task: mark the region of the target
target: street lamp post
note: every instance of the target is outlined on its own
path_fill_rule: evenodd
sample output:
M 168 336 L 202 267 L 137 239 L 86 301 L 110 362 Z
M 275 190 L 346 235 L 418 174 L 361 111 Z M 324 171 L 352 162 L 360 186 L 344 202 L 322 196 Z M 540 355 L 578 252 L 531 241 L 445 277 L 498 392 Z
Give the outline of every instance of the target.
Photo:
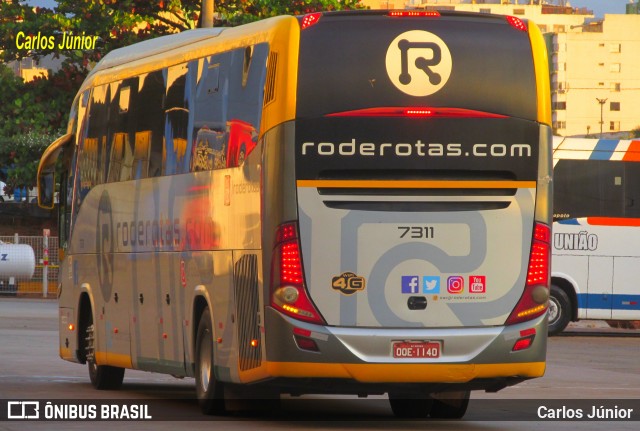
M 214 0 L 202 0 L 201 9 L 201 28 L 209 28 L 213 27 L 214 21 Z
M 602 138 L 603 130 L 603 126 L 604 122 L 603 117 L 603 111 L 604 105 L 608 99 L 607 98 L 603 99 L 597 98 L 596 99 L 600 105 L 601 116 L 600 121 L 600 138 Z

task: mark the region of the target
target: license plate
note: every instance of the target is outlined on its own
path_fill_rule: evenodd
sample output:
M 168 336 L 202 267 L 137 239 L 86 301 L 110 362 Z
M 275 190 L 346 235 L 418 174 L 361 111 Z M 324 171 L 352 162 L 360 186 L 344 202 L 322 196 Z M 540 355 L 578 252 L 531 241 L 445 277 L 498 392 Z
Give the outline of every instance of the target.
M 393 354 L 393 358 L 440 358 L 441 346 L 440 342 L 424 341 L 426 342 L 394 342 L 392 346 Z

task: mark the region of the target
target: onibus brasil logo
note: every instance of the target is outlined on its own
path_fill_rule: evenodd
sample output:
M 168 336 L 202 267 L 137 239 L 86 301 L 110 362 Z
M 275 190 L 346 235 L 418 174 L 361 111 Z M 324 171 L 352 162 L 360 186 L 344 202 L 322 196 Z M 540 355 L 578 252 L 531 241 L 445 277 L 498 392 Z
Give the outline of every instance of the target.
M 434 34 L 426 31 L 418 30 L 413 30 L 401 34 L 392 41 L 388 48 L 386 56 L 386 69 L 391 82 L 401 91 L 409 95 L 418 97 L 427 96 L 437 92 L 446 84 L 450 76 L 452 68 L 452 59 L 450 51 L 444 41 Z

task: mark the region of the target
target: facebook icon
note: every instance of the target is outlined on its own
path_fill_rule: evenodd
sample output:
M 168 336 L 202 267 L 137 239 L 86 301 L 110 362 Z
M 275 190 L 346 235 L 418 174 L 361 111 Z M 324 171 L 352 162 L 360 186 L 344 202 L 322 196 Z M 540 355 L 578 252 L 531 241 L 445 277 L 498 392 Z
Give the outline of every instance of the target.
M 420 285 L 419 276 L 401 276 L 401 288 L 403 294 L 415 294 L 419 293 Z

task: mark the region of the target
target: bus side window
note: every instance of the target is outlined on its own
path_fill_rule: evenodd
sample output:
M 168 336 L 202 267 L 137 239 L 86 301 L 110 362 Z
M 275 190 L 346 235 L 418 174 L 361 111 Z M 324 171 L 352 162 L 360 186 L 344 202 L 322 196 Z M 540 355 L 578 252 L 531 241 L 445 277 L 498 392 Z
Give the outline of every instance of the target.
M 133 110 L 131 118 L 132 123 L 128 128 L 134 132 L 132 138 L 134 143 L 133 158 L 133 178 L 138 179 L 162 175 L 162 154 L 164 127 L 163 120 L 163 110 L 165 83 L 163 71 L 154 71 L 139 77 L 137 84 L 136 92 L 131 108 Z
M 187 147 L 189 142 L 188 129 L 190 110 L 190 98 L 187 93 L 190 87 L 187 82 L 190 76 L 187 64 L 180 65 L 171 67 L 165 70 L 166 82 L 166 91 L 164 103 L 164 111 L 161 115 L 164 119 L 164 142 L 163 157 L 165 161 L 165 175 L 185 173 L 189 171 L 188 156 L 190 152 Z
M 194 129 L 193 133 L 195 141 L 193 152 L 192 167 L 193 171 L 200 171 L 225 168 L 227 164 L 227 134 L 226 130 L 229 88 L 228 72 L 231 59 L 231 51 L 211 56 L 203 60 L 200 70 L 200 75 L 197 80 L 194 119 Z
M 625 177 L 625 166 L 627 162 L 603 160 L 583 160 L 563 159 L 558 161 L 554 170 L 554 213 L 561 215 L 560 219 L 588 217 L 628 217 L 623 197 L 625 193 L 631 197 L 630 190 L 624 191 L 625 184 L 632 184 Z

